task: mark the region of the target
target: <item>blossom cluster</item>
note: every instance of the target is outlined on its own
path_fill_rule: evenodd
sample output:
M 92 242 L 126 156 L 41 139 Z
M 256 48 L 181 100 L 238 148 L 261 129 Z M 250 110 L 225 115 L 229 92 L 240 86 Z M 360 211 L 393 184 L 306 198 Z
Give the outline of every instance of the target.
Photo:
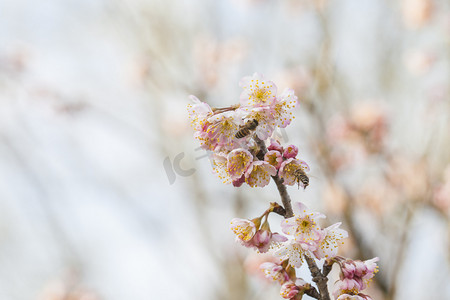
M 295 215 L 282 221 L 281 224 L 282 231 L 287 237 L 271 232 L 267 222 L 267 215 L 274 210 L 271 208 L 264 213 L 261 217 L 250 220 L 236 218 L 231 221 L 231 229 L 236 235 L 236 240 L 245 246 L 254 248 L 260 252 L 266 252 L 270 249 L 273 255 L 279 258 L 280 262 L 287 261 L 290 266 L 297 268 L 301 266 L 303 260 L 301 256 L 306 255 L 319 259 L 326 258 L 334 258 L 337 254 L 338 248 L 344 238 L 348 237 L 347 232 L 339 227 L 342 223 L 337 223 L 325 228 L 320 227 L 318 220 L 326 216 L 318 212 L 310 212 L 304 204 L 298 202 L 293 205 Z M 260 226 L 262 217 L 266 218 L 265 222 Z
M 379 259 L 377 257 L 372 259 L 364 261 L 356 260 L 346 260 L 339 263 L 341 267 L 341 272 L 340 279 L 335 283 L 336 288 L 334 295 L 337 300 L 355 299 L 356 300 L 367 300 L 371 299 L 369 296 L 361 293 L 360 292 L 366 288 L 373 277 L 378 271 L 378 267 L 376 263 Z
M 235 218 L 231 222 L 231 229 L 236 235 L 236 240 L 246 247 L 253 248 L 259 252 L 269 252 L 275 257 L 279 259 L 279 263 L 263 263 L 260 267 L 266 275 L 269 278 L 280 283 L 282 287 L 280 294 L 287 299 L 291 299 L 303 286 L 304 281 L 300 278 L 293 276 L 289 276 L 286 270 L 301 267 L 304 255 L 320 259 L 324 258 L 331 259 L 337 256 L 338 248 L 344 238 L 348 236 L 347 232 L 339 227 L 342 223 L 337 223 L 323 229 L 318 223 L 319 219 L 325 218 L 325 215 L 317 212 L 310 212 L 304 204 L 298 202 L 293 205 L 294 216 L 286 219 L 281 222 L 281 227 L 282 231 L 286 236 L 276 233 L 272 233 L 267 222 L 267 215 L 274 210 L 275 204 L 272 203 L 270 208 L 260 217 L 251 220 Z M 266 220 L 261 224 L 262 217 Z M 300 281 L 302 285 L 298 285 Z
M 306 188 L 310 181 L 306 174 L 309 170 L 308 163 L 298 158 L 298 148 L 294 145 L 282 146 L 272 135 L 276 127 L 284 128 L 292 122 L 293 116 L 292 110 L 298 103 L 292 89 L 287 89 L 278 96 L 276 84 L 264 79 L 262 75 L 256 73 L 252 76 L 245 77 L 239 82 L 242 89 L 239 104 L 223 108 L 212 108 L 192 95 L 193 104 L 187 107 L 194 131 L 194 137 L 199 140 L 202 148 L 211 151 L 213 169 L 225 183 L 232 183 L 236 188 L 245 183 L 252 187 L 263 187 L 269 184 L 271 177 L 276 181 L 285 208 L 274 202 L 261 216 L 250 219 L 235 218 L 231 220 L 231 229 L 236 236 L 236 240 L 245 247 L 254 249 L 259 253 L 271 253 L 277 262 L 265 262 L 260 267 L 266 277 L 280 285 L 280 295 L 286 299 L 301 299 L 305 293 L 319 299 L 324 299 L 311 284 L 296 276 L 296 268 L 300 268 L 306 259 L 310 265 L 312 259 L 325 260 L 331 269 L 332 263 L 338 263 L 341 267 L 341 278 L 336 284 L 335 298 L 339 300 L 348 299 L 370 299 L 370 297 L 361 293 L 378 269 L 376 265 L 377 258 L 365 262 L 348 260 L 337 255 L 339 246 L 348 235 L 347 231 L 340 228 L 341 222 L 323 228 L 318 220 L 326 218 L 324 214 L 317 212 L 310 212 L 303 203 L 297 202 L 292 205 L 292 211 L 288 212 L 287 207 L 291 207 L 290 201 L 282 196 L 287 193 L 283 185 L 296 185 Z M 267 217 L 274 212 L 285 217 L 280 225 L 282 233 L 272 232 Z
M 297 158 L 298 150 L 293 144 L 283 148 L 276 140 L 270 139 L 269 153 L 262 154 L 255 140 L 255 136 L 260 140 L 268 142 L 277 127 L 284 128 L 289 125 L 294 118 L 292 110 L 297 106 L 297 99 L 292 89 L 287 89 L 278 96 L 277 87 L 272 81 L 265 80 L 262 75 L 256 73 L 251 76 L 244 77 L 239 83 L 242 88 L 239 104 L 223 108 L 212 108 L 206 103 L 193 96 L 189 96 L 194 103 L 188 105 L 189 116 L 195 132 L 194 136 L 200 143 L 202 148 L 212 152 L 211 157 L 213 168 L 224 183 L 231 183 L 238 187 L 245 183 L 252 187 L 265 187 L 270 181 L 271 176 L 279 175 L 287 185 L 298 184 L 305 187 L 304 183 L 299 183 L 297 170 L 309 171 L 309 167 L 306 162 Z

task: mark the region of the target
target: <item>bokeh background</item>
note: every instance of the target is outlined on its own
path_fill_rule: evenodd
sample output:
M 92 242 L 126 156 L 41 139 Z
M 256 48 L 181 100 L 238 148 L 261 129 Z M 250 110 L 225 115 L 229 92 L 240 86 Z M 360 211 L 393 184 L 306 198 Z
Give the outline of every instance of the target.
M 356 259 L 380 258 L 380 270 L 369 291 L 374 299 L 450 299 L 450 96 L 450 3 L 446 0 L 222 0 L 148 1 L 69 0 L 5 0 L 0 2 L 0 300 L 247 299 L 280 299 L 278 287 L 265 281 L 256 269 L 261 257 L 235 243 L 228 224 L 232 217 L 253 218 L 264 211 L 270 201 L 279 201 L 274 183 L 263 189 L 225 186 L 212 173 L 208 156 L 193 139 L 186 111 L 189 93 L 214 106 L 222 107 L 239 102 L 239 78 L 259 72 L 275 82 L 279 88 L 293 87 L 300 101 L 293 124 L 276 134 L 281 141 L 299 146 L 301 158 L 311 165 L 311 184 L 305 191 L 290 187 L 291 198 L 328 215 L 322 226 L 342 221 L 350 236 L 339 254 Z M 338 273 L 335 269 L 329 282 L 331 287 Z M 270 217 L 274 229 L 281 219 Z M 308 279 L 305 269 L 298 271 Z

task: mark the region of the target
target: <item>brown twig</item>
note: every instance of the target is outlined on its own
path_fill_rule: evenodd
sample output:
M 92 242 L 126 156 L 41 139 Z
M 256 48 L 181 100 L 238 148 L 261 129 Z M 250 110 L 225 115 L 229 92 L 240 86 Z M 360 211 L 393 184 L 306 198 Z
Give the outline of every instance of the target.
M 306 255 L 304 255 L 306 261 L 313 277 L 313 281 L 316 283 L 319 290 L 319 294 L 317 299 L 324 300 L 330 300 L 327 284 L 328 278 L 322 274 L 316 264 L 314 259 Z M 285 218 L 289 218 L 294 216 L 290 197 L 285 186 L 283 184 L 283 180 L 278 177 L 278 175 L 272 176 L 272 177 L 277 186 L 283 205 L 286 211 Z M 261 152 L 265 154 L 268 151 L 263 141 L 255 135 L 254 139 L 258 146 Z
M 315 262 L 315 260 L 307 255 L 304 255 L 306 261 L 310 270 L 312 275 L 312 279 L 317 285 L 320 292 L 320 300 L 330 300 L 330 298 L 327 285 L 328 278 L 322 274 L 322 273 Z
M 307 295 L 316 299 L 320 299 L 320 295 L 316 288 L 308 284 L 304 290 L 304 293 Z

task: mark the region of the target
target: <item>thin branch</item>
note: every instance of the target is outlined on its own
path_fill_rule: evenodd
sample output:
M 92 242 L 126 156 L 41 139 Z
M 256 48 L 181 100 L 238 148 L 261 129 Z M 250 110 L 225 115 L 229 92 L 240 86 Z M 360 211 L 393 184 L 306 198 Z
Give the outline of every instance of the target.
M 311 297 L 316 299 L 320 299 L 320 295 L 316 288 L 308 284 L 308 286 L 304 291 L 305 294 Z
M 320 294 L 318 299 L 323 300 L 330 300 L 327 284 L 328 278 L 322 274 L 316 264 L 314 259 L 306 255 L 304 255 L 307 262 L 309 268 L 313 277 L 313 281 L 317 284 Z M 278 177 L 278 175 L 272 176 L 272 177 L 277 186 L 284 207 L 286 211 L 285 218 L 293 217 L 294 216 L 290 197 L 285 186 L 283 184 L 283 180 Z M 255 135 L 254 139 L 258 146 L 262 154 L 267 153 L 267 149 L 264 142 Z
M 312 275 L 312 279 L 317 285 L 320 292 L 320 300 L 329 300 L 330 298 L 327 285 L 328 278 L 322 274 L 320 270 L 315 262 L 315 260 L 307 255 L 304 255 L 306 261 L 310 270 Z

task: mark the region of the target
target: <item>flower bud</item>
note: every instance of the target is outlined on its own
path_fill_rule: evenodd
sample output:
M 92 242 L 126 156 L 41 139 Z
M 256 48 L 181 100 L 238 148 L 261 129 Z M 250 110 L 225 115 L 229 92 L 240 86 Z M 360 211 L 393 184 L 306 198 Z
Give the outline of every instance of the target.
M 283 156 L 285 159 L 294 158 L 297 156 L 298 152 L 298 148 L 294 145 L 289 145 L 284 149 Z
M 296 295 L 298 294 L 299 290 L 299 289 L 295 284 L 294 282 L 290 281 L 288 281 L 281 286 L 280 294 L 283 298 L 287 299 L 291 299 Z

